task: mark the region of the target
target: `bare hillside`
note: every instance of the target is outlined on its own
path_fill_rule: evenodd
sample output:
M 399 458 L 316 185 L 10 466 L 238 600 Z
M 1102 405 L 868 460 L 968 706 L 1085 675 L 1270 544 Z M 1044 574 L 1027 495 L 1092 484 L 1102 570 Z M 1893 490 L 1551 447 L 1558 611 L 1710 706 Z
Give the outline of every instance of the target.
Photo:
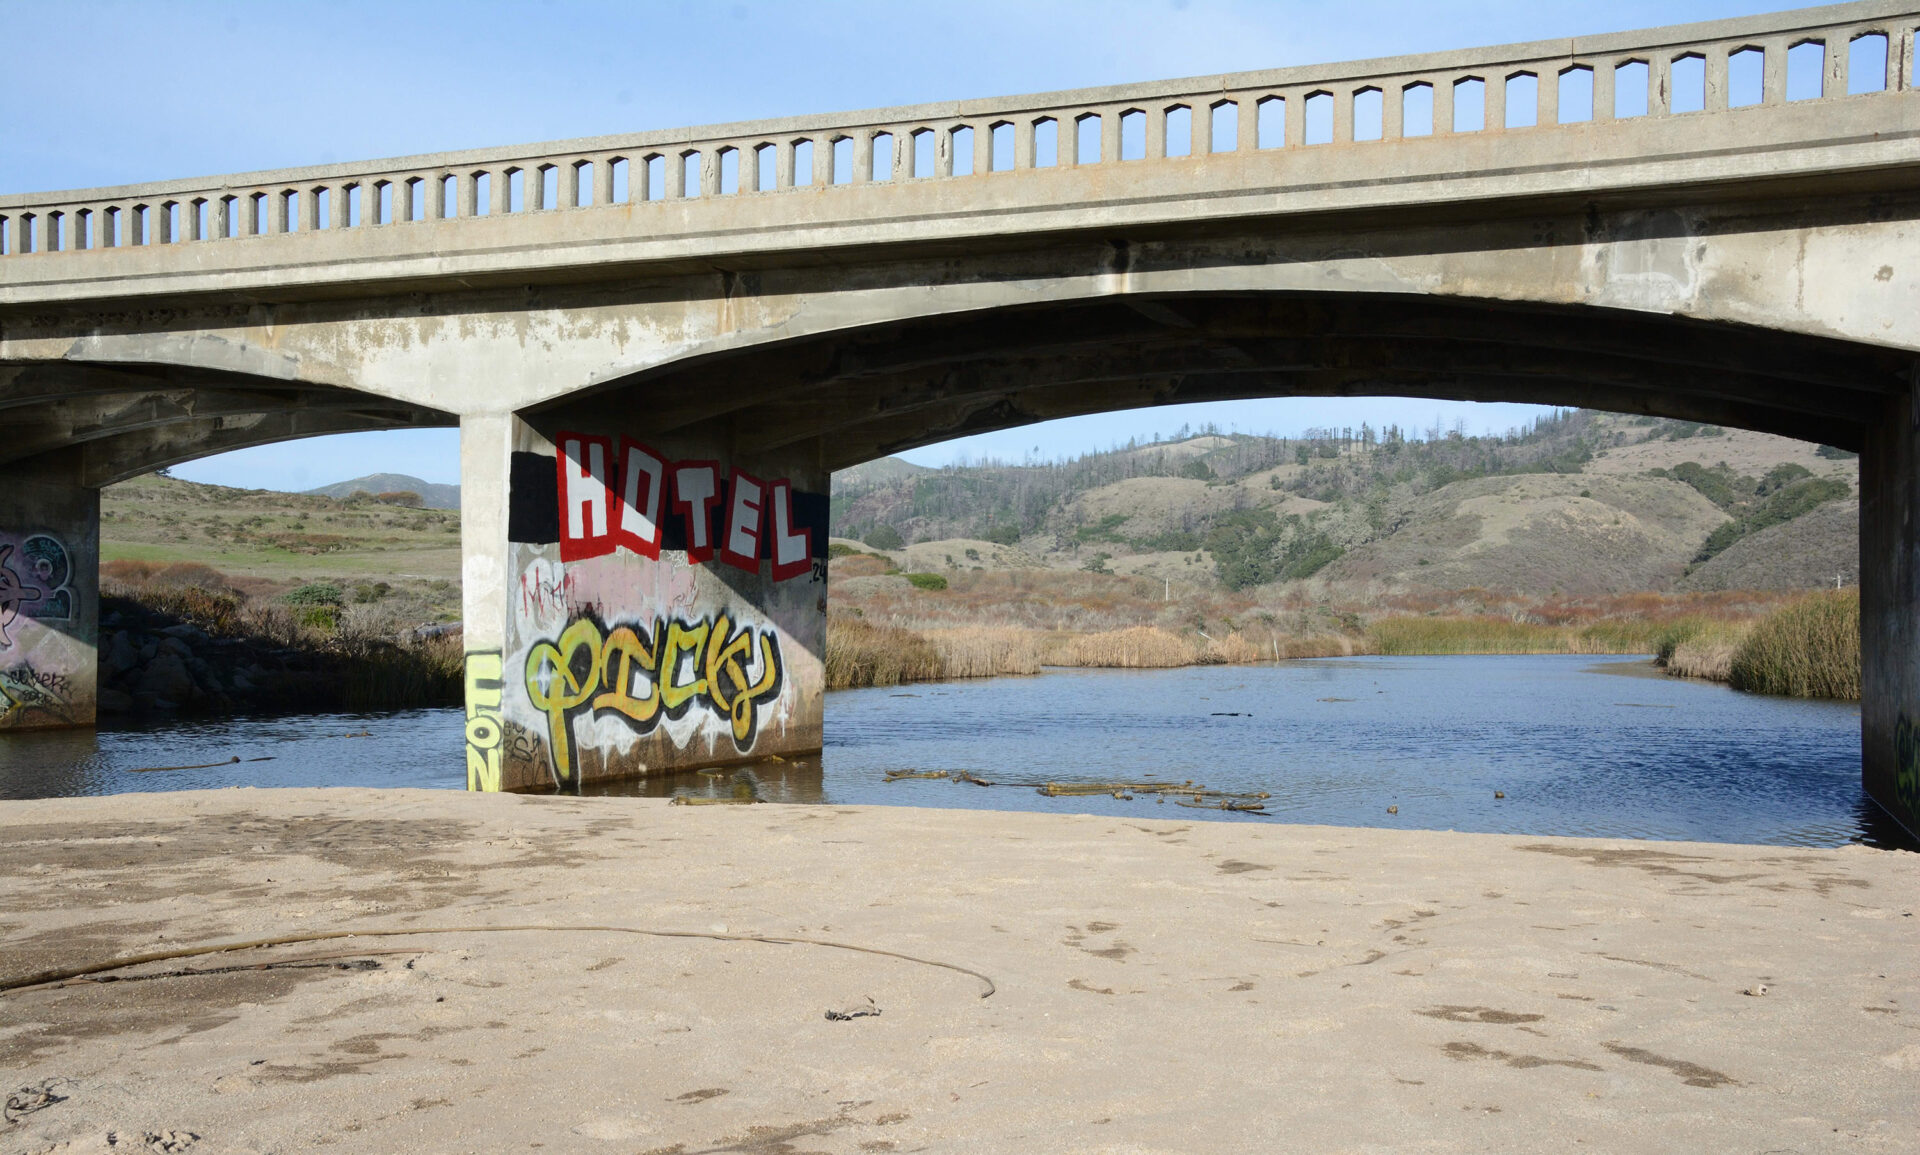
M 1333 581 L 1366 581 L 1441 589 L 1483 588 L 1583 595 L 1669 588 L 1680 578 L 1702 539 L 1728 518 L 1710 502 L 1682 483 L 1653 478 L 1533 475 L 1460 481 L 1415 500 L 1400 529 L 1358 547 L 1331 563 L 1321 576 Z

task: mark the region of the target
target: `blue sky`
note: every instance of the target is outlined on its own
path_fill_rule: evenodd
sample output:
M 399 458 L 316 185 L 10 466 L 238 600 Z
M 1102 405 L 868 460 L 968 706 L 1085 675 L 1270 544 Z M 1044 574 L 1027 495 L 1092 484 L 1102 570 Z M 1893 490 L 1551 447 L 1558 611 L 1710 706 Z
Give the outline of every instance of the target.
M 0 76 L 0 192 L 52 190 L 785 115 L 1066 88 L 1505 43 L 1745 15 L 1792 5 L 1736 0 L 1492 0 L 1477 4 L 1432 0 L 972 0 L 830 0 L 447 2 L 321 0 L 276 4 L 134 0 L 0 0 L 0 22 L 13 42 Z M 1296 432 L 1306 427 L 1396 423 L 1417 429 L 1464 419 L 1470 431 L 1503 430 L 1537 412 L 1532 407 L 1409 400 L 1291 399 L 1098 415 L 928 447 L 907 456 L 926 465 L 966 456 L 1062 456 L 1209 421 L 1246 431 Z M 324 438 L 210 458 L 175 470 L 178 475 L 225 484 L 302 489 L 374 471 L 410 472 L 432 482 L 458 482 L 457 436 L 449 430 Z

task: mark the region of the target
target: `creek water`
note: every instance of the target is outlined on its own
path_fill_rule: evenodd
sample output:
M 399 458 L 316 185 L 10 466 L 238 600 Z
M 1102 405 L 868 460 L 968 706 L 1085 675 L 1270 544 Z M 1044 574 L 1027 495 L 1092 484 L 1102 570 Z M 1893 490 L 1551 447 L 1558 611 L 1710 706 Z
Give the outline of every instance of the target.
M 1858 706 L 1743 695 L 1720 686 L 1665 678 L 1641 660 L 1556 656 L 1335 659 L 1152 671 L 1050 670 L 1039 676 L 837 692 L 828 696 L 823 757 L 602 786 L 591 793 L 715 797 L 746 793 L 770 802 L 889 804 L 1092 813 L 1128 816 L 1827 846 L 1856 842 L 1903 845 L 1861 790 Z M 241 786 L 464 787 L 462 713 L 451 709 L 300 717 L 246 717 L 0 737 L 0 799 Z M 1267 794 L 1264 816 L 1182 807 L 1184 795 L 1045 797 L 1033 783 L 1190 782 L 1216 790 Z M 969 771 L 993 787 L 942 779 L 886 779 L 899 771 Z

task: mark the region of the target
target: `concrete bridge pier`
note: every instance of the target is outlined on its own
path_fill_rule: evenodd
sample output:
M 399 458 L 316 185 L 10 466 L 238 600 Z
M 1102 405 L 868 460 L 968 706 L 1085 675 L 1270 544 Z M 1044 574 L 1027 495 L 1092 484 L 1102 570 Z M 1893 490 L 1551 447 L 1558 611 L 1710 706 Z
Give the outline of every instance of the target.
M 99 489 L 81 483 L 81 450 L 74 448 L 10 467 L 0 491 L 0 730 L 90 725 L 96 718 L 99 604 Z
M 735 454 L 723 428 L 651 436 L 638 397 L 599 394 L 539 413 L 473 415 L 462 420 L 463 535 L 467 663 L 467 763 L 470 788 L 486 790 L 577 790 L 583 781 L 673 772 L 817 751 L 822 743 L 829 477 L 816 442 L 760 457 Z
M 1861 461 L 1860 575 L 1861 599 L 1863 783 L 1867 792 L 1911 832 L 1920 834 L 1920 626 L 1915 623 L 1920 611 L 1920 494 L 1920 367 L 1915 367 L 1916 387 L 1912 394 L 1887 400 L 1880 420 L 1868 426 Z

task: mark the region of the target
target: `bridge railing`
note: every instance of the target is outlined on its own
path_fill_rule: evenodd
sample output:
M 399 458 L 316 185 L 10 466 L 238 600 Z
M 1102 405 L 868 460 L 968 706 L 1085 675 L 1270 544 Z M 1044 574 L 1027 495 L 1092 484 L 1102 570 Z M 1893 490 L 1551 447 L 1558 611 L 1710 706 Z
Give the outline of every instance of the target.
M 1636 33 L 985 101 L 973 101 L 625 136 L 64 193 L 0 195 L 0 257 L 235 240 L 268 235 L 386 229 L 418 222 L 602 209 L 656 201 L 777 194 L 805 188 L 990 179 L 1005 172 L 1196 161 L 1220 153 L 1287 155 L 1304 148 L 1374 145 L 1417 137 L 1547 131 L 1592 122 L 1686 116 L 1757 116 L 1790 102 L 1852 99 L 1912 90 L 1920 6 L 1869 1 Z

